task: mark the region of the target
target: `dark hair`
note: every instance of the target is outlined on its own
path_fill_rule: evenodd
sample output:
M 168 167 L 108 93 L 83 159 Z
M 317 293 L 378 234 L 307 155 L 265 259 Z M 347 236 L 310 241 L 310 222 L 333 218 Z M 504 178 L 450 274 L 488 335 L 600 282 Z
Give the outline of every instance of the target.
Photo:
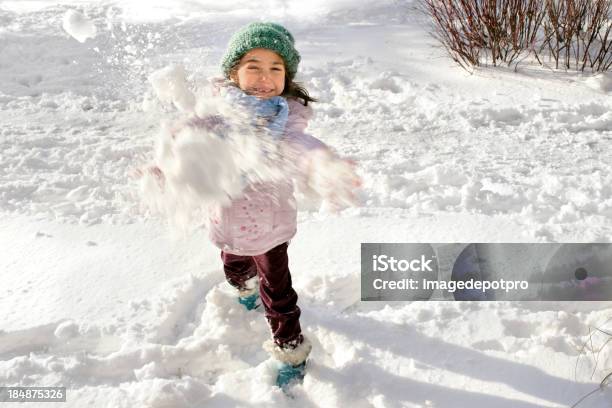
M 281 95 L 282 96 L 296 99 L 305 106 L 307 106 L 309 102 L 317 102 L 318 100 L 310 96 L 308 92 L 303 85 L 295 82 L 289 77 L 285 70 L 285 86 Z
M 318 100 L 310 96 L 308 91 L 306 90 L 304 86 L 299 83 L 293 81 L 285 69 L 285 85 L 281 95 L 287 98 L 295 99 L 307 107 L 309 102 L 317 102 Z M 230 71 L 229 78 L 237 74 L 237 71 L 240 64 L 240 58 L 232 67 Z

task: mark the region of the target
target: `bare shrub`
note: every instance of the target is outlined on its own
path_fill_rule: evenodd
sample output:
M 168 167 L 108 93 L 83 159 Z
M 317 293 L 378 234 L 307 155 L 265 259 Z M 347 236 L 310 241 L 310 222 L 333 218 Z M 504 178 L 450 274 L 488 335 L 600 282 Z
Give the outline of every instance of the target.
M 563 67 L 567 69 L 573 68 L 582 71 L 589 67 L 592 71 L 606 71 L 610 69 L 612 64 L 612 0 L 546 0 L 546 18 L 542 24 L 545 36 L 541 49 L 547 48 L 550 57 L 555 63 L 555 68 Z
M 556 66 L 584 71 L 587 67 L 594 71 L 606 71 L 612 68 L 612 0 L 421 0 L 421 9 L 431 17 L 433 23 L 432 34 L 443 46 L 454 61 L 467 70 L 488 60 L 495 66 L 502 62 L 509 65 L 519 63 L 523 56 L 532 55 L 542 64 L 542 57 L 547 56 Z
M 589 328 L 589 332 L 586 340 L 581 347 L 580 354 L 576 362 L 575 372 L 577 373 L 579 364 L 582 358 L 586 358 L 591 360 L 594 363 L 590 377 L 591 381 L 593 379 L 600 363 L 601 354 L 609 345 L 612 341 L 612 333 L 601 328 Z M 609 386 L 612 380 L 612 372 L 609 372 L 600 382 L 600 386 L 585 394 L 577 401 L 571 405 L 571 408 L 577 408 L 586 400 L 595 394 L 605 389 L 605 387 Z M 610 321 L 609 319 L 606 323 Z
M 487 46 L 490 47 L 493 59 L 498 58 L 509 65 L 516 61 L 519 56 L 534 49 L 538 33 L 545 15 L 541 0 L 491 0 L 484 3 L 483 22 L 491 40 Z
M 518 59 L 520 55 L 534 49 L 539 29 L 544 18 L 544 8 L 541 1 L 535 0 L 423 0 L 423 10 L 430 15 L 434 23 L 432 35 L 439 40 L 449 53 L 452 59 L 464 68 L 480 65 L 483 58 L 488 58 L 495 67 L 500 61 L 510 65 Z
M 426 13 L 430 15 L 433 21 L 433 30 L 432 34 L 444 47 L 452 59 L 462 67 L 467 70 L 472 66 L 476 66 L 480 65 L 480 55 L 486 44 L 483 38 L 482 28 L 473 6 L 472 8 L 471 2 L 458 1 L 423 0 L 423 8 Z

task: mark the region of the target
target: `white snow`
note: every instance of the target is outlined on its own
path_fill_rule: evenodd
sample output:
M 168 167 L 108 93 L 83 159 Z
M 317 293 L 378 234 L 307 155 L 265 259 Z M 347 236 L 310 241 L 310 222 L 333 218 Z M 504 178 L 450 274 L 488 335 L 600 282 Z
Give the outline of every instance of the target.
M 599 90 L 605 93 L 612 93 L 612 73 L 606 72 L 608 73 L 603 73 L 593 76 L 588 77 L 585 81 L 589 86 L 596 90 Z
M 0 2 L 0 280 L 0 385 L 68 386 L 67 407 L 334 406 L 415 407 L 559 407 L 571 405 L 593 389 L 612 368 L 610 338 L 595 327 L 610 332 L 610 302 L 464 302 L 360 302 L 360 242 L 611 242 L 612 236 L 612 104 L 609 74 L 585 75 L 539 68 L 525 62 L 514 70 L 485 67 L 470 75 L 455 66 L 427 34 L 426 22 L 409 1 L 352 2 L 341 0 L 311 2 L 126 1 L 74 1 Z M 294 389 L 291 400 L 273 385 L 275 366 L 261 346 L 270 335 L 263 313 L 245 311 L 224 279 L 217 249 L 210 244 L 202 227 L 173 239 L 162 217 L 152 216 L 140 202 L 139 183 L 129 175 L 158 155 L 182 153 L 162 148 L 169 133 L 159 122 L 176 123 L 200 101 L 193 85 L 219 73 L 219 63 L 228 39 L 238 27 L 257 19 L 278 21 L 291 29 L 302 57 L 298 79 L 318 100 L 308 131 L 354 162 L 363 182 L 358 198 L 361 205 L 335 214 L 320 210 L 319 202 L 300 202 L 298 233 L 289 248 L 292 275 L 302 311 L 302 326 L 314 345 L 305 382 Z M 201 132 L 183 129 L 184 152 L 220 158 L 219 150 L 203 141 Z M 604 408 L 612 405 L 612 394 L 607 386 L 586 399 L 578 407 Z M 79 43 L 62 31 L 63 20 L 78 10 L 82 17 L 64 27 Z M 176 181 L 193 174 L 195 160 L 177 174 Z M 201 181 L 216 186 L 213 172 Z M 156 189 L 156 180 L 148 177 L 148 188 Z
M 88 19 L 82 14 L 75 10 L 69 10 L 65 13 L 62 26 L 65 31 L 79 42 L 84 43 L 89 38 L 94 38 L 97 30 L 93 22 Z

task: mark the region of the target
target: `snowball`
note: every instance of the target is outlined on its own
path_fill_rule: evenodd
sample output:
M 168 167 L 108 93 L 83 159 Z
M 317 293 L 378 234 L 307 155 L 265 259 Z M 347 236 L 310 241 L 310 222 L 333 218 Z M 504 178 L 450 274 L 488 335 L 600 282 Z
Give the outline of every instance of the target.
M 187 75 L 183 66 L 179 65 L 171 65 L 154 72 L 148 78 L 153 87 L 154 91 L 159 99 L 163 102 L 172 103 L 180 110 L 188 112 L 192 111 L 195 105 L 195 97 L 189 88 L 186 77 Z
M 73 10 L 68 10 L 64 15 L 62 27 L 65 31 L 79 42 L 84 43 L 89 38 L 94 38 L 97 30 L 93 22 L 77 11 Z
M 215 134 L 199 128 L 186 126 L 175 134 L 163 133 L 160 142 L 157 147 L 157 161 L 160 167 L 164 172 L 169 183 L 173 185 L 177 191 L 182 191 L 186 198 L 190 191 L 195 193 L 198 198 L 216 200 L 222 200 L 228 195 L 238 194 L 241 190 L 240 171 L 235 161 L 232 145 L 225 139 L 219 137 Z
M 197 110 L 198 116 L 192 116 L 171 124 L 163 125 L 156 144 L 155 159 L 157 171 L 146 171 L 140 182 L 140 192 L 146 206 L 155 212 L 168 216 L 173 226 L 182 229 L 188 228 L 195 219 L 201 219 L 200 212 L 211 204 L 228 204 L 230 199 L 239 196 L 248 184 L 266 181 L 279 181 L 286 175 L 278 169 L 278 144 L 270 135 L 257 133 L 254 127 L 245 122 L 239 111 L 232 110 L 221 96 L 206 95 L 198 101 Z M 161 99 L 174 100 L 176 87 L 168 84 L 178 77 L 184 78 L 182 68 L 165 69 L 154 73 L 152 83 L 158 84 L 157 91 Z M 162 78 L 172 78 L 168 82 Z

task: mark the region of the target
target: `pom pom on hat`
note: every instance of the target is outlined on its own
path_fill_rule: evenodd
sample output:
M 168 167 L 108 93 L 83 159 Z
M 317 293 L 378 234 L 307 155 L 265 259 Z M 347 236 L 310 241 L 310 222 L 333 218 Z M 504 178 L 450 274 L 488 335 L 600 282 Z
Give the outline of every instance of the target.
M 256 22 L 248 25 L 242 28 L 232 36 L 225 54 L 221 63 L 224 76 L 229 79 L 232 67 L 249 51 L 256 48 L 263 48 L 271 50 L 278 54 L 283 58 L 289 78 L 293 79 L 297 71 L 301 56 L 294 47 L 294 39 L 290 32 L 284 27 L 278 24 L 269 22 L 262 23 Z

